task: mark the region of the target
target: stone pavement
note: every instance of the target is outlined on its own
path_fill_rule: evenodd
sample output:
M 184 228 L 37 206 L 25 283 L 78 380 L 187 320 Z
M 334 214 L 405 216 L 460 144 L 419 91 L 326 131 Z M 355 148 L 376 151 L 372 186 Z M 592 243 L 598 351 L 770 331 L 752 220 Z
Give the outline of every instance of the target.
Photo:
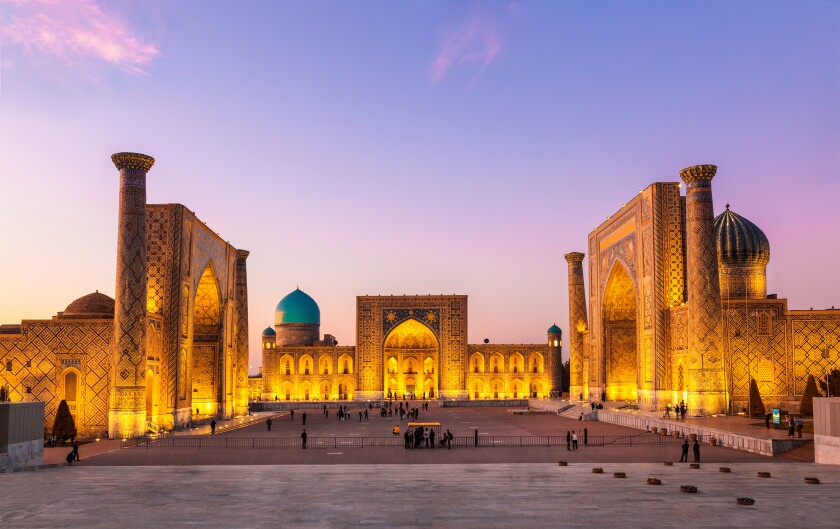
M 591 527 L 780 527 L 837 528 L 840 511 L 840 468 L 801 463 L 735 463 L 730 474 L 719 473 L 716 465 L 705 465 L 696 471 L 683 466 L 667 467 L 661 464 L 602 464 L 604 474 L 592 474 L 592 464 L 574 464 L 563 468 L 555 464 L 391 465 L 316 466 L 302 465 L 275 466 L 67 467 L 0 476 L 0 526 L 6 529 L 31 528 L 119 528 L 178 527 L 232 528 L 453 527 L 458 529 Z M 739 506 L 735 500 L 741 495 L 755 498 L 755 506 Z M 698 486 L 698 494 L 679 493 L 682 483 Z M 820 477 L 820 485 L 804 484 L 804 476 Z M 648 476 L 660 477 L 662 485 L 646 485 Z M 757 478 L 757 471 L 771 471 L 772 478 Z M 613 478 L 613 471 L 626 471 L 626 479 Z

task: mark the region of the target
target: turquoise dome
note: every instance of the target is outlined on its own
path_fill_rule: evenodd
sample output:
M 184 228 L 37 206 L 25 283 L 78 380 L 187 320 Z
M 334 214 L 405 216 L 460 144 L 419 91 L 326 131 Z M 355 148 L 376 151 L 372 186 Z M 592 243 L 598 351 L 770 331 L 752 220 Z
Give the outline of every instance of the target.
M 550 334 L 562 334 L 562 332 L 560 328 L 555 324 L 554 324 L 548 329 L 547 333 Z
M 318 306 L 314 299 L 299 289 L 296 290 L 287 295 L 278 303 L 275 313 L 275 324 L 293 323 L 320 324 L 320 311 Z
M 276 336 L 276 334 L 275 330 L 271 327 L 267 327 L 263 332 L 262 335 L 265 336 Z

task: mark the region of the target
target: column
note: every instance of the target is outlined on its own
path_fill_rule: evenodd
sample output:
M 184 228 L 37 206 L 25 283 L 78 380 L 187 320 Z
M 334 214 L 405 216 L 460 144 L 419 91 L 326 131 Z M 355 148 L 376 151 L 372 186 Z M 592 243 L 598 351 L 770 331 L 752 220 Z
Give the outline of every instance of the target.
M 235 369 L 235 392 L 234 413 L 238 415 L 247 414 L 248 408 L 249 386 L 248 310 L 247 277 L 246 260 L 250 253 L 245 250 L 237 250 L 235 268 L 236 272 L 235 287 L 236 296 L 235 321 L 235 356 L 236 360 Z
M 584 376 L 584 332 L 588 329 L 586 309 L 586 302 L 582 262 L 585 255 L 579 252 L 573 252 L 565 255 L 568 265 L 569 311 L 569 337 L 570 359 L 570 400 L 579 399 L 582 393 L 586 399 L 588 392 Z
M 146 250 L 146 174 L 154 164 L 154 159 L 146 155 L 134 153 L 117 153 L 111 157 L 120 175 L 120 184 L 114 324 L 114 334 L 112 344 L 113 369 L 109 411 L 109 437 L 121 438 L 144 434 L 146 430 L 146 384 L 145 380 L 146 350 L 147 259 Z
M 688 406 L 691 413 L 713 413 L 724 412 L 726 407 L 722 337 L 722 314 L 717 251 L 714 227 L 714 216 L 711 183 L 718 167 L 712 165 L 699 165 L 683 169 L 679 174 L 687 186 L 686 193 L 686 260 L 689 348 L 687 359 Z

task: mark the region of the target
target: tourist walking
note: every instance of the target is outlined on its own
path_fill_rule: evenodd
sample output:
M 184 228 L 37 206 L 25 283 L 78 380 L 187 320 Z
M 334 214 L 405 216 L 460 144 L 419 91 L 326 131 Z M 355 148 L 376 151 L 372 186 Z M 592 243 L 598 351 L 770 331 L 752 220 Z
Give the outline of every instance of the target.
M 266 422 L 267 427 L 267 431 L 271 431 L 272 425 L 272 419 L 269 417 Z
M 302 442 L 302 449 L 307 449 L 307 440 L 308 436 L 307 435 L 306 429 L 303 429 L 301 436 Z
M 454 438 L 453 434 L 451 433 L 449 429 L 447 429 L 446 434 L 446 439 L 447 449 L 451 449 L 451 443 Z
M 364 413 L 364 419 L 367 420 L 369 419 L 369 415 L 368 410 L 365 410 Z
M 681 455 L 680 462 L 688 462 L 688 457 L 689 443 L 687 439 L 684 439 L 684 441 L 681 447 L 682 451 Z
M 699 441 L 695 439 L 693 446 L 693 450 L 694 460 L 695 464 L 700 462 L 700 448 Z
M 210 424 L 211 428 L 211 435 L 214 435 L 216 426 L 216 422 L 215 419 L 212 419 Z
M 78 450 L 79 446 L 77 442 L 73 441 L 72 444 L 72 450 L 73 460 L 76 461 L 80 461 L 79 453 Z
M 666 418 L 670 418 L 671 416 L 671 408 L 670 404 L 666 404 L 664 417 Z

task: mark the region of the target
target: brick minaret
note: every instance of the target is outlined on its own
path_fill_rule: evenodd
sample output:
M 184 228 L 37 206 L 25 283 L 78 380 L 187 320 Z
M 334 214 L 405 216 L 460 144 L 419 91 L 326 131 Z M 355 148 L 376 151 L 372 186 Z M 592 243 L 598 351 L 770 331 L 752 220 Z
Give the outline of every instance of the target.
M 147 155 L 132 153 L 118 153 L 111 156 L 120 176 L 114 331 L 112 346 L 113 368 L 109 415 L 109 437 L 120 438 L 144 434 L 146 430 L 146 384 L 145 380 L 146 350 L 147 261 L 146 248 L 146 174 L 154 164 L 154 159 Z
M 687 377 L 688 395 L 688 405 L 691 411 L 699 413 L 712 413 L 723 412 L 726 407 L 723 361 L 721 300 L 711 183 L 718 167 L 711 165 L 699 165 L 683 169 L 679 174 L 687 186 L 686 195 L 686 256 L 689 348 Z
M 585 255 L 579 252 L 573 252 L 565 255 L 568 265 L 569 311 L 569 330 L 570 370 L 570 400 L 579 399 L 581 394 L 587 399 L 587 388 L 583 377 L 584 369 L 584 332 L 588 327 L 586 309 L 586 303 L 582 262 Z
M 234 413 L 238 415 L 247 414 L 248 406 L 249 389 L 248 385 L 249 367 L 248 326 L 248 308 L 246 260 L 250 253 L 245 250 L 236 250 L 236 282 L 235 286 L 236 298 L 235 316 L 236 320 L 235 331 L 235 353 L 236 357 Z

